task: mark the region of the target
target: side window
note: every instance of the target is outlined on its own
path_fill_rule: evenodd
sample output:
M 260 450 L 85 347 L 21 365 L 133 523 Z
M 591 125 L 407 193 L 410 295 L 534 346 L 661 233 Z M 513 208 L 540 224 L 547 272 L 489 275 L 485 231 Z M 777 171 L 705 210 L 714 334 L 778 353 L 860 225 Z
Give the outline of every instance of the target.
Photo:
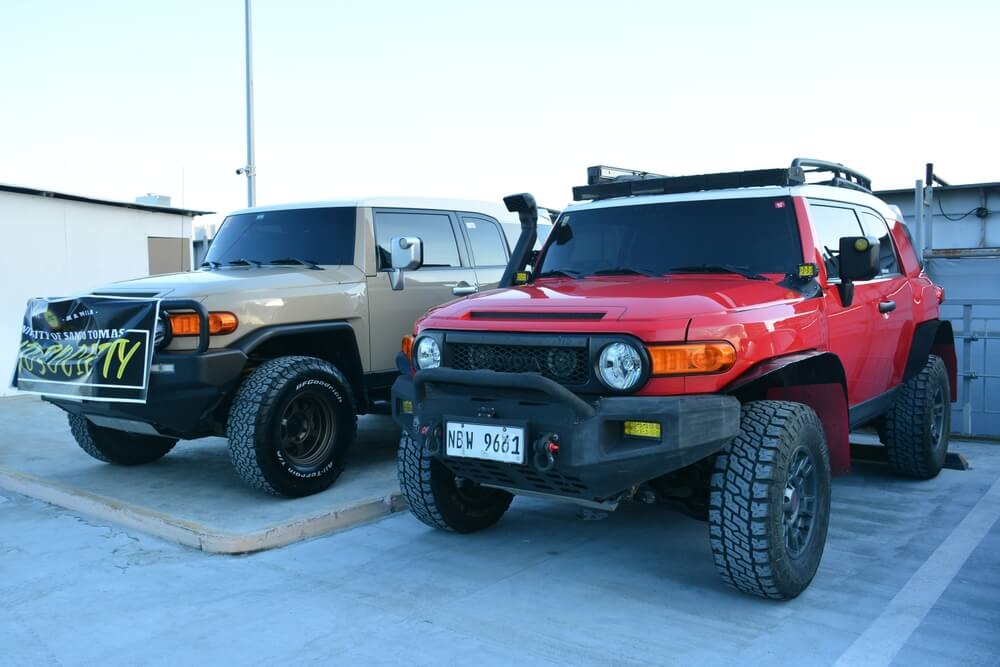
M 460 267 L 458 248 L 450 216 L 442 213 L 395 212 L 376 211 L 374 223 L 378 257 L 379 269 L 388 269 L 391 264 L 389 243 L 394 236 L 416 236 L 423 240 L 424 267 Z
M 822 255 L 829 279 L 839 279 L 839 238 L 849 236 L 858 236 L 863 233 L 854 209 L 833 206 L 821 205 L 810 203 L 809 211 L 814 233 L 814 240 Z
M 878 238 L 880 244 L 879 248 L 880 262 L 880 275 L 888 275 L 901 273 L 888 226 L 880 216 L 867 211 L 861 211 L 861 223 L 866 235 Z
M 462 222 L 470 241 L 474 266 L 505 266 L 507 262 L 507 247 L 501 230 L 496 222 L 485 218 L 468 216 L 462 216 Z

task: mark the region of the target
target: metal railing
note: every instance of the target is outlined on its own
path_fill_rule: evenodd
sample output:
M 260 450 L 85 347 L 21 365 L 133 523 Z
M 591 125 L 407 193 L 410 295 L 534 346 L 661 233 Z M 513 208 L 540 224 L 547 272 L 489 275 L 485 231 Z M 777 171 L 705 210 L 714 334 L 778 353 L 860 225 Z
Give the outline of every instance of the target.
M 950 320 L 953 326 L 958 360 L 958 403 L 961 413 L 961 434 L 996 438 L 1000 437 L 1000 402 L 989 398 L 1000 396 L 1000 299 L 966 299 L 956 303 L 946 303 L 942 305 L 942 316 Z M 952 431 L 957 426 L 953 420 Z

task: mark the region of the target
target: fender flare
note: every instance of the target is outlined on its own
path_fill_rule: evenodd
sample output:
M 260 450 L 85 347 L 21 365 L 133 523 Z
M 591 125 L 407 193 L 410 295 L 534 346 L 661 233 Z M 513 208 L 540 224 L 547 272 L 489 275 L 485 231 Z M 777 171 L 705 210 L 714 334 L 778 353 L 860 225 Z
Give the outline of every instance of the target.
M 333 334 L 350 337 L 351 343 L 346 350 L 342 345 L 338 351 L 346 360 L 346 367 L 340 369 L 351 383 L 359 410 L 367 410 L 368 399 L 364 381 L 364 366 L 362 362 L 355 332 L 349 322 L 340 320 L 276 325 L 261 327 L 232 343 L 227 347 L 240 350 L 248 356 L 257 348 L 269 341 L 279 338 L 292 338 L 298 335 Z
M 815 374 L 817 370 L 825 371 L 826 376 L 821 383 L 835 382 L 841 385 L 846 401 L 847 395 L 846 375 L 839 359 L 834 353 L 815 350 L 807 350 L 770 359 L 755 365 L 724 388 L 723 393 L 739 396 L 753 389 L 753 385 L 762 386 L 789 386 L 817 384 Z
M 809 350 L 778 357 L 757 364 L 725 388 L 723 392 L 737 397 L 742 402 L 762 399 L 786 400 L 806 404 L 815 411 L 823 426 L 830 458 L 831 472 L 836 475 L 849 473 L 851 469 L 849 435 L 850 430 L 846 375 L 839 358 L 834 353 Z
M 955 349 L 953 328 L 950 321 L 936 319 L 919 323 L 914 330 L 911 344 L 902 379 L 904 383 L 919 374 L 926 364 L 929 356 L 933 354 L 942 358 L 948 371 L 951 388 L 952 401 L 957 400 L 957 361 Z

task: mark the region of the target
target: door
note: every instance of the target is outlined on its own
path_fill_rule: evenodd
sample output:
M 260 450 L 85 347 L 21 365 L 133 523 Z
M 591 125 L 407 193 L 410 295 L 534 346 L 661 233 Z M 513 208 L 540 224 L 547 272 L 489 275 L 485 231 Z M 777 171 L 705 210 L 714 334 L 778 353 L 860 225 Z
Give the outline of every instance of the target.
M 870 283 L 856 283 L 854 297 L 850 306 L 844 306 L 839 294 L 839 238 L 847 236 L 858 236 L 863 233 L 857 214 L 852 206 L 809 200 L 809 213 L 815 243 L 822 256 L 827 275 L 824 293 L 827 313 L 830 351 L 837 355 L 843 364 L 848 386 L 848 404 L 853 406 L 879 394 L 880 381 L 872 371 L 872 359 L 878 355 L 871 347 L 875 320 L 871 314 L 874 305 Z
M 430 308 L 456 298 L 454 291 L 476 288 L 476 276 L 468 256 L 456 214 L 443 211 L 396 209 L 375 209 L 373 213 L 378 273 L 367 278 L 370 309 L 371 370 L 377 372 L 395 368 L 395 358 L 401 347 L 401 337 L 411 333 L 414 321 Z M 404 272 L 403 290 L 392 290 L 387 271 L 390 267 L 389 242 L 396 236 L 414 236 L 422 239 L 424 264 L 420 269 Z
M 468 241 L 472 262 L 476 273 L 479 290 L 483 291 L 495 288 L 499 283 L 509 259 L 509 249 L 502 229 L 497 221 L 486 216 L 467 213 L 459 213 L 462 229 Z
M 866 208 L 859 209 L 861 225 L 866 235 L 879 239 L 880 273 L 874 280 L 865 283 L 866 289 L 871 290 L 875 308 L 872 312 L 873 322 L 874 353 L 878 355 L 875 364 L 879 372 L 879 380 L 883 393 L 901 381 L 912 337 L 913 296 L 912 287 L 902 270 L 887 223 L 877 212 Z

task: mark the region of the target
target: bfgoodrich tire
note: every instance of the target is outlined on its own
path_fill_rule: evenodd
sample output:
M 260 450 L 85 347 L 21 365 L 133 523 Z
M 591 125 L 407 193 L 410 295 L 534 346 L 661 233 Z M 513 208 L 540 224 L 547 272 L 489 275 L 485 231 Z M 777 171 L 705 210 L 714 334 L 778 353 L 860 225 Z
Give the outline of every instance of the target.
M 505 491 L 487 488 L 458 478 L 439 461 L 426 454 L 422 446 L 404 433 L 401 439 L 398 454 L 398 474 L 402 494 L 413 514 L 424 523 L 434 528 L 462 533 L 471 533 L 490 527 L 499 521 L 510 505 L 513 495 Z
M 942 358 L 931 355 L 921 372 L 900 386 L 895 397 L 893 406 L 885 416 L 880 434 L 886 449 L 887 458 L 891 468 L 899 474 L 921 479 L 930 479 L 938 475 L 944 464 L 947 456 L 951 414 L 950 387 L 947 371 Z
M 289 356 L 267 361 L 254 370 L 241 386 L 231 408 L 227 429 L 231 459 L 238 474 L 250 486 L 272 494 L 293 497 L 307 496 L 327 489 L 343 471 L 348 451 L 356 436 L 356 415 L 354 398 L 348 383 L 340 371 L 327 361 L 311 357 Z
M 176 443 L 176 439 L 131 433 L 97 426 L 81 415 L 69 414 L 68 419 L 72 435 L 81 449 L 94 458 L 103 462 L 121 465 L 138 465 L 154 462 L 168 453 Z
M 823 429 L 814 411 L 803 404 L 781 401 L 757 401 L 743 406 L 740 432 L 717 457 L 711 483 L 709 514 L 711 548 L 718 570 L 725 581 L 740 591 L 771 599 L 791 599 L 800 594 L 809 584 L 817 571 L 825 544 L 830 512 L 830 465 Z

